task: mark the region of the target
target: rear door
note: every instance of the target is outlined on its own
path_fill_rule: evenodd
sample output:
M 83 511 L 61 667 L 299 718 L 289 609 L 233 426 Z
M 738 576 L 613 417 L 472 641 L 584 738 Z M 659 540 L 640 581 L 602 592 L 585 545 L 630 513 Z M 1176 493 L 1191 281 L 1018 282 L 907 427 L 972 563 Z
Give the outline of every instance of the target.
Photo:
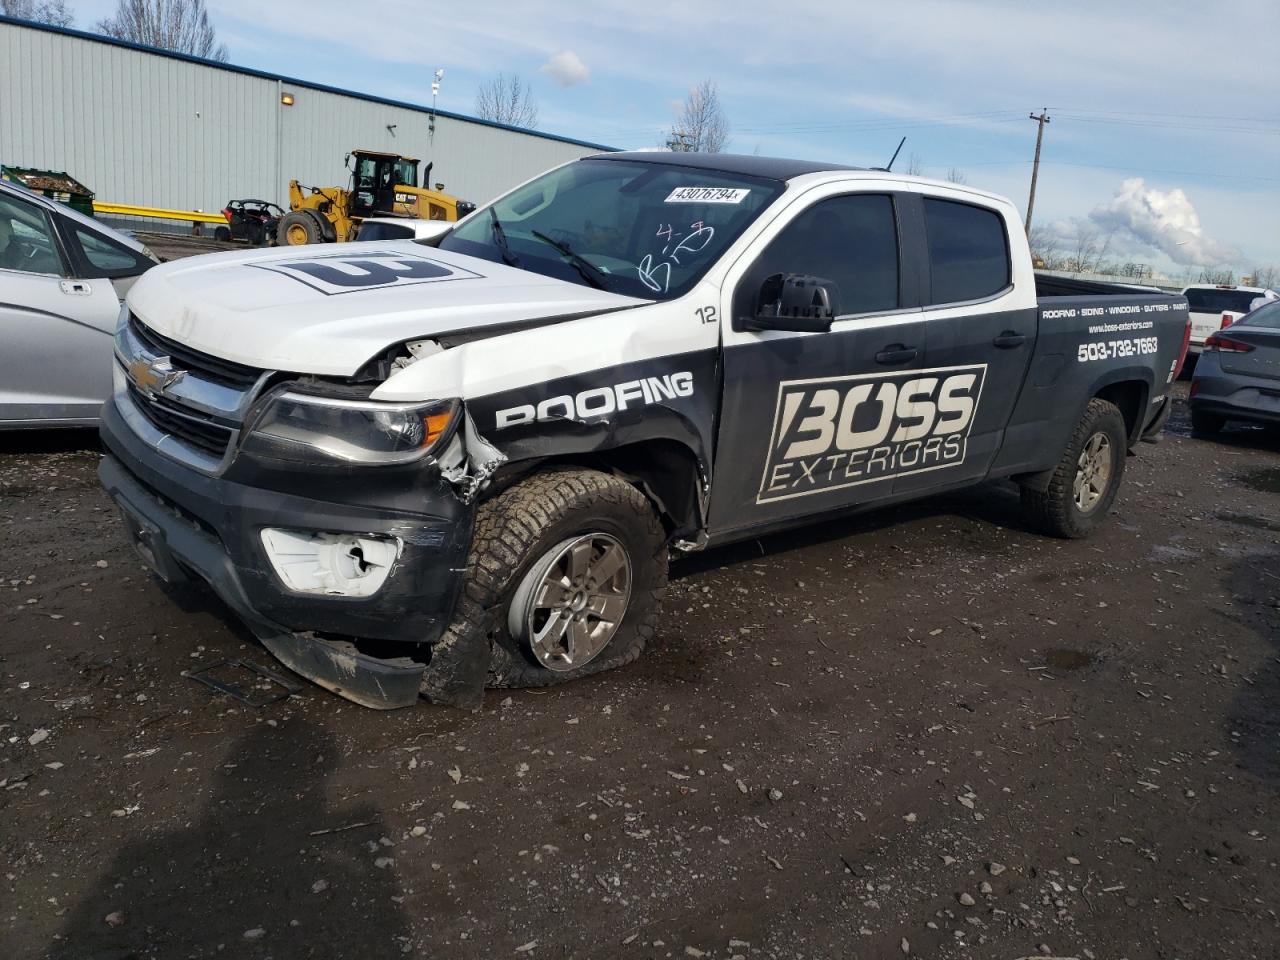
M 93 421 L 111 386 L 112 338 L 120 303 L 110 279 L 77 280 L 64 244 L 54 228 L 51 216 L 41 207 L 6 193 L 0 195 L 0 345 L 0 423 L 26 422 Z
M 915 274 L 902 263 L 898 209 L 903 195 L 869 182 L 861 192 L 849 192 L 848 184 L 815 188 L 785 207 L 750 248 L 761 252 L 731 265 L 722 288 L 723 385 L 709 523 L 715 537 L 890 497 L 898 465 L 893 435 L 900 426 L 898 389 L 920 365 L 926 349 Z M 740 320 L 754 311 L 764 278 L 781 273 L 811 274 L 834 282 L 839 290 L 830 332 L 743 331 Z
M 1001 445 L 1035 347 L 1037 318 L 1033 276 L 1016 277 L 1010 231 L 1023 229 L 1001 206 L 985 202 L 981 196 L 955 189 L 920 188 L 910 208 L 914 228 L 908 234 L 924 264 L 924 314 L 928 347 L 922 372 L 939 381 L 938 396 L 964 398 L 968 402 L 949 416 L 950 442 L 960 450 L 937 470 L 904 476 L 897 489 L 901 492 L 925 491 L 984 478 Z

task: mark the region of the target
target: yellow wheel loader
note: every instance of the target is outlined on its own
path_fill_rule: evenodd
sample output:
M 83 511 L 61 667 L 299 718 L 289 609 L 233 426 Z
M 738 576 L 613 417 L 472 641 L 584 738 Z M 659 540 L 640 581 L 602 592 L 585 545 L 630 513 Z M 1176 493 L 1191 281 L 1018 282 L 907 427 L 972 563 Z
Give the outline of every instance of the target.
M 417 186 L 419 160 L 394 154 L 355 149 L 346 158 L 352 173 L 349 187 L 307 187 L 292 179 L 289 186 L 289 212 L 279 219 L 276 239 L 281 246 L 354 241 L 364 217 L 387 216 L 447 221 L 454 221 L 474 209 L 475 205 L 444 193 L 440 183 L 435 190 L 429 188 L 431 163 L 423 170 L 422 187 Z

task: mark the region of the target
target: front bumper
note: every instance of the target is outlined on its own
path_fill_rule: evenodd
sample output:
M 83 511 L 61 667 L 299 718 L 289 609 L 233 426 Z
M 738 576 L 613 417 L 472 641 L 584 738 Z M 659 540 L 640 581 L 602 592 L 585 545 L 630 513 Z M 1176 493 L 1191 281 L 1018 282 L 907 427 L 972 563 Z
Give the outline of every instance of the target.
M 101 432 L 107 452 L 100 467 L 101 482 L 120 507 L 133 542 L 149 565 L 165 580 L 202 579 L 248 625 L 270 651 L 295 672 L 360 703 L 387 708 L 415 702 L 432 646 L 449 622 L 462 579 L 474 513 L 443 481 L 400 483 L 382 477 L 372 480 L 359 471 L 291 473 L 277 464 L 257 466 L 240 461 L 219 477 L 179 464 L 145 444 L 122 420 L 114 399 L 104 405 Z M 267 558 L 260 535 L 264 527 L 397 537 L 404 546 L 382 589 L 365 598 L 295 592 L 284 586 Z

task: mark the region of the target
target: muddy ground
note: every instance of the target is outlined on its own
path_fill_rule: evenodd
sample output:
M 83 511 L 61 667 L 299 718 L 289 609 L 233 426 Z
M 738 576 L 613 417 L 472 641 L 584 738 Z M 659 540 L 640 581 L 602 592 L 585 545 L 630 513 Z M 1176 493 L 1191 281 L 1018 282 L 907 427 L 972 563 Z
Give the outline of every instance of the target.
M 1235 430 L 1216 443 L 1189 438 L 1182 405 L 1163 444 L 1140 447 L 1109 526 L 1091 542 L 1045 540 L 1023 526 L 1014 489 L 1000 485 L 709 553 L 677 564 L 659 641 L 635 667 L 549 691 L 490 693 L 479 716 L 428 706 L 376 714 L 318 690 L 255 710 L 181 677 L 181 671 L 227 656 L 274 663 L 206 594 L 167 594 L 141 569 L 96 481 L 93 436 L 5 438 L 0 468 L 0 955 L 10 958 L 752 957 L 1273 958 L 1280 954 L 1280 753 L 1280 436 Z

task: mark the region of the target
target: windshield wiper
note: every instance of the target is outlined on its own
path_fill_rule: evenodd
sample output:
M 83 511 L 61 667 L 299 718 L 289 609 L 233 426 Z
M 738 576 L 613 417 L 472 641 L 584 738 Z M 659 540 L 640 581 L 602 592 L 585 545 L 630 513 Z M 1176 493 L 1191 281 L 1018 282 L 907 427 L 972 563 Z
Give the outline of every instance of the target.
M 497 215 L 495 208 L 491 206 L 489 210 L 492 232 L 495 241 L 500 250 L 503 262 L 511 266 L 520 266 L 520 260 L 511 250 L 508 244 L 505 232 Z
M 570 263 L 591 286 L 604 290 L 608 288 L 604 280 L 608 275 L 598 267 L 588 261 L 566 244 L 536 230 L 532 230 L 530 235 L 552 246 L 568 259 Z

